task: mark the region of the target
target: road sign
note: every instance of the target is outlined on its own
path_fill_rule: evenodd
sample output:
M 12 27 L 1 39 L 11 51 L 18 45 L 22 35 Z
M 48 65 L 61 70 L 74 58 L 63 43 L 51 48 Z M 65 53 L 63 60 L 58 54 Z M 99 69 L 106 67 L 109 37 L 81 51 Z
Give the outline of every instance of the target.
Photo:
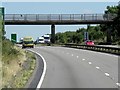
M 119 7 L 120 5 L 120 0 L 118 3 Z
M 89 40 L 89 33 L 88 32 L 84 32 L 84 38 L 85 42 L 87 40 Z
M 11 41 L 14 43 L 16 43 L 17 39 L 17 34 L 13 33 L 15 34 L 11 34 Z

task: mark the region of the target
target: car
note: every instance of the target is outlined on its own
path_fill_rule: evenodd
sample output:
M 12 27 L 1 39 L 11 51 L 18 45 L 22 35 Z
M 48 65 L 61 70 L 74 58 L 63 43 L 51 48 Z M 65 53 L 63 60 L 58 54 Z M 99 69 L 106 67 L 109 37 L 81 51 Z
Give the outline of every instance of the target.
M 84 43 L 87 45 L 94 45 L 94 41 L 90 40 L 88 40 Z

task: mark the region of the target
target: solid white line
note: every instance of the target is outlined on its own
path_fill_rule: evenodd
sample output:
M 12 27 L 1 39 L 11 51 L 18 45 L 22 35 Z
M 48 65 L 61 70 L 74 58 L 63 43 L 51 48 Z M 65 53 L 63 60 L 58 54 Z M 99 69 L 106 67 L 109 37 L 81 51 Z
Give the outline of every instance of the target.
M 72 55 L 73 57 L 73 54 Z
M 37 88 L 41 88 L 41 86 L 45 76 L 47 65 L 46 67 L 46 62 L 42 55 L 32 50 L 28 49 L 28 50 L 33 52 L 37 54 L 42 58 L 44 65 L 44 67 L 42 75 L 39 82 L 37 86 Z M 37 90 L 37 89 L 36 88 L 36 90 Z

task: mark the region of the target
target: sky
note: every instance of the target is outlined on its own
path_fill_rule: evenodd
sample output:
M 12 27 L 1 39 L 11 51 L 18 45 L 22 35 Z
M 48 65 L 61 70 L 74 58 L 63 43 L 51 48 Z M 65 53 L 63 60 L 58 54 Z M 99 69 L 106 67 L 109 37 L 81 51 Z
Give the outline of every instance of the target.
M 103 14 L 106 9 L 107 6 L 113 6 L 118 4 L 118 2 L 4 2 L 3 1 L 2 6 L 5 7 L 5 14 L 97 14 Z M 31 36 L 35 39 L 34 40 L 41 36 L 45 34 L 50 34 L 51 32 L 51 26 L 49 25 L 5 25 L 6 35 L 5 35 L 9 40 L 12 32 L 17 34 L 17 40 L 18 40 L 22 37 L 27 36 Z M 59 32 L 71 31 L 75 31 L 80 28 L 85 27 L 86 29 L 87 25 L 55 25 L 56 33 Z

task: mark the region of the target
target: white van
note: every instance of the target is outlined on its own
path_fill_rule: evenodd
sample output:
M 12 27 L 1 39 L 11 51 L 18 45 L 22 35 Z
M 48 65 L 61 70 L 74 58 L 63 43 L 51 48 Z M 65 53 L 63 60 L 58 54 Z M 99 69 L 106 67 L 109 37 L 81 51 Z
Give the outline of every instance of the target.
M 44 37 L 38 37 L 37 42 L 38 43 L 46 43 L 44 41 Z

